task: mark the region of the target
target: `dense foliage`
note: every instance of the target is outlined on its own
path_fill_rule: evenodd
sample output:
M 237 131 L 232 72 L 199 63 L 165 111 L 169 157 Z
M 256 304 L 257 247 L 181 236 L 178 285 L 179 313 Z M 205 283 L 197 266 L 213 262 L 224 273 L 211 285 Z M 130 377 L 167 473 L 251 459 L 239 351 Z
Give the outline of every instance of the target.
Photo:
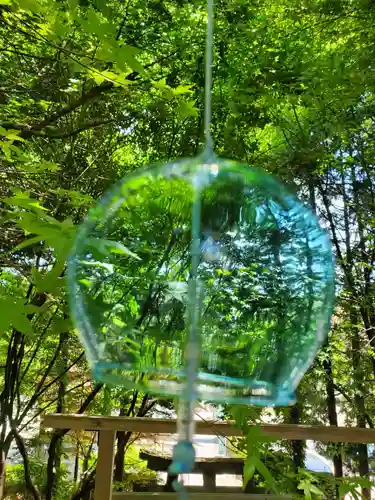
M 94 437 L 57 431 L 35 437 L 35 429 L 43 412 L 85 412 L 145 416 L 155 408 L 156 400 L 141 391 L 108 388 L 92 383 L 81 345 L 71 322 L 66 293 L 66 259 L 79 222 L 102 193 L 118 179 L 150 163 L 195 155 L 202 146 L 204 64 L 205 2 L 196 0 L 109 0 L 0 0 L 0 280 L 0 360 L 1 372 L 0 421 L 1 476 L 5 475 L 5 462 L 13 444 L 23 457 L 25 482 L 20 491 L 28 491 L 32 498 L 62 498 L 68 490 L 73 499 L 83 498 L 92 487 L 95 474 Z M 300 386 L 296 406 L 280 410 L 271 417 L 286 422 L 337 425 L 339 419 L 345 424 L 374 428 L 375 409 L 374 381 L 375 373 L 375 287 L 373 267 L 375 261 L 374 94 L 374 36 L 375 7 L 373 0 L 346 0 L 338 3 L 325 0 L 275 0 L 271 3 L 254 0 L 217 0 L 213 79 L 213 134 L 218 154 L 273 172 L 314 209 L 331 236 L 337 259 L 337 302 L 329 340 Z M 334 459 L 336 477 L 356 472 L 365 478 L 374 469 L 366 446 L 343 446 L 322 446 L 321 451 Z M 284 449 L 305 496 L 319 495 L 313 481 L 303 471 L 303 444 L 293 443 Z M 77 464 L 75 482 L 68 485 L 62 458 L 66 444 L 74 448 Z M 119 432 L 115 471 L 117 482 L 124 479 L 124 453 L 131 435 Z M 253 445 L 247 467 L 248 479 L 257 471 L 267 476 Z M 261 419 L 260 411 L 251 409 L 234 414 L 239 422 Z M 9 485 L 15 485 L 21 476 L 19 469 L 9 472 Z M 274 479 L 282 489 L 284 479 L 275 472 Z M 178 333 L 178 314 L 172 326 Z M 160 252 L 167 243 L 160 237 Z M 171 402 L 161 402 L 168 412 Z M 362 482 L 366 496 L 368 483 Z

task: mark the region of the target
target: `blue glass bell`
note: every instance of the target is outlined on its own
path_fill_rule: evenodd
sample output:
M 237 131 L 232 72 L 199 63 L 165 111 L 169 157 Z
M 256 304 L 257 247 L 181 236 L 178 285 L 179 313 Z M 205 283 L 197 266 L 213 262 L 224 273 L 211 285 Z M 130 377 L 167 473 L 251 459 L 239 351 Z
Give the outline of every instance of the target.
M 95 378 L 104 382 L 138 388 L 161 394 L 181 395 L 185 381 L 185 363 L 194 356 L 197 360 L 197 397 L 206 400 L 265 405 L 287 405 L 294 401 L 294 390 L 327 336 L 334 297 L 334 268 L 330 241 L 313 214 L 272 177 L 255 169 L 210 155 L 152 167 L 125 178 L 115 186 L 91 212 L 79 231 L 69 262 L 69 283 L 71 308 Z M 200 322 L 198 344 L 192 349 L 186 348 L 191 303 Z M 197 252 L 197 272 L 194 298 L 190 292 L 192 243 Z

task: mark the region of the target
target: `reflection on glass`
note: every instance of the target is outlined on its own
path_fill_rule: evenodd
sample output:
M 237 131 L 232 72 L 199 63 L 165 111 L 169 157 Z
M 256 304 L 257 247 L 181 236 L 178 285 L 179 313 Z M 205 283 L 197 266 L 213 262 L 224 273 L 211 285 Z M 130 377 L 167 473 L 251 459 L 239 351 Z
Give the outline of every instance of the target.
M 188 289 L 190 276 L 191 222 L 192 207 L 199 189 L 201 206 L 199 278 L 203 294 L 200 300 L 201 330 L 199 357 L 199 394 L 202 399 L 232 401 L 256 404 L 289 404 L 293 399 L 294 390 L 324 339 L 328 329 L 333 297 L 333 264 L 329 241 L 312 214 L 273 179 L 263 173 L 236 163 L 217 159 L 210 163 L 201 164 L 199 158 L 148 169 L 138 176 L 126 178 L 92 211 L 79 233 L 69 264 L 69 273 L 72 309 L 95 377 L 106 382 L 143 387 L 159 393 L 181 394 L 184 376 Z

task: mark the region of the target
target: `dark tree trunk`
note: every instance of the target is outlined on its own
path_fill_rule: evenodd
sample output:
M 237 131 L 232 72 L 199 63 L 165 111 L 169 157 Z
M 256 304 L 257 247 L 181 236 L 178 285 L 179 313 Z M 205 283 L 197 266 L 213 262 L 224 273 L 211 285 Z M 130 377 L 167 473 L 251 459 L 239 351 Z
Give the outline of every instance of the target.
M 56 429 L 53 433 L 51 438 L 49 447 L 48 451 L 48 455 L 46 475 L 45 500 L 53 500 L 54 471 L 54 466 L 56 458 L 56 449 L 60 440 L 69 432 L 69 429 Z M 87 396 L 81 406 L 77 412 L 78 415 L 84 413 L 96 396 L 99 393 L 103 386 L 103 384 L 97 384 Z
M 114 481 L 122 482 L 124 477 L 125 459 L 125 449 L 128 443 L 131 436 L 131 432 L 119 431 L 117 433 L 117 450 L 115 458 L 115 464 Z
M 363 386 L 364 374 L 362 366 L 361 353 L 361 341 L 356 327 L 358 318 L 355 310 L 352 310 L 350 318 L 351 320 L 351 324 L 355 326 L 352 330 L 352 337 L 351 341 L 353 370 L 355 389 L 355 404 L 357 415 L 357 427 L 366 428 L 366 411 L 364 398 L 363 396 L 364 390 Z M 369 477 L 369 466 L 367 445 L 361 443 L 358 447 L 358 471 L 361 477 Z M 362 494 L 364 498 L 371 499 L 371 490 L 367 488 L 362 488 Z
M 369 465 L 367 445 L 365 444 L 358 444 L 358 470 L 360 477 L 369 477 Z M 366 413 L 364 399 L 361 394 L 357 393 L 355 397 L 355 401 L 357 412 L 357 426 L 362 428 L 366 428 L 366 419 L 365 415 Z M 363 488 L 362 493 L 363 497 L 367 499 L 371 499 L 371 490 L 367 488 Z
M 4 496 L 5 483 L 6 475 L 5 476 L 6 466 L 5 455 L 3 451 L 1 451 L 0 460 L 0 498 L 1 500 Z
M 304 468 L 304 442 L 300 440 L 295 440 L 291 442 L 292 449 L 292 453 L 293 461 L 295 472 L 298 472 L 298 468 Z M 292 424 L 300 424 L 301 411 L 300 407 L 298 403 L 291 407 L 290 412 L 290 420 Z
M 114 481 L 118 482 L 122 482 L 124 477 L 125 457 L 125 449 L 128 442 L 132 433 L 124 431 L 117 431 L 117 448 L 115 456 L 114 465 Z M 122 401 L 122 406 L 119 415 L 122 416 L 134 416 L 135 407 L 138 397 L 138 391 L 133 391 L 133 393 L 129 408 L 125 410 L 125 406 L 130 402 L 127 398 Z
M 89 447 L 86 454 L 84 456 L 82 470 L 83 474 L 86 474 L 87 472 L 89 467 L 89 463 L 91 456 L 92 451 L 95 441 L 97 441 L 97 433 L 94 433 L 91 440 Z
M 79 471 L 79 458 L 80 454 L 79 451 L 79 446 L 77 446 L 76 451 L 75 457 L 74 470 L 73 477 L 74 483 L 77 483 L 78 479 Z
M 66 372 L 68 365 L 68 349 L 69 333 L 67 332 L 60 333 L 61 356 L 59 363 L 59 369 L 62 374 L 59 380 L 58 387 L 58 398 L 56 406 L 56 413 L 64 413 L 65 401 L 65 395 L 67 388 L 67 379 Z M 54 457 L 54 465 L 53 469 L 48 471 L 53 475 L 50 479 L 52 499 L 56 494 L 56 490 L 59 471 L 61 467 L 61 459 L 63 443 L 63 437 L 62 437 L 56 441 Z
M 117 446 L 115 458 L 114 463 L 114 481 L 119 482 L 123 482 L 124 474 L 125 459 L 126 433 L 125 431 L 117 431 Z M 124 408 L 120 408 L 120 416 L 125 416 L 125 412 Z
M 334 382 L 332 370 L 332 363 L 330 358 L 326 358 L 323 362 L 323 367 L 326 373 L 326 377 L 327 409 L 329 424 L 332 426 L 338 426 L 338 420 L 336 406 L 336 398 L 334 388 Z M 333 458 L 335 475 L 336 478 L 341 478 L 343 475 L 343 464 L 342 457 L 341 453 L 336 453 Z

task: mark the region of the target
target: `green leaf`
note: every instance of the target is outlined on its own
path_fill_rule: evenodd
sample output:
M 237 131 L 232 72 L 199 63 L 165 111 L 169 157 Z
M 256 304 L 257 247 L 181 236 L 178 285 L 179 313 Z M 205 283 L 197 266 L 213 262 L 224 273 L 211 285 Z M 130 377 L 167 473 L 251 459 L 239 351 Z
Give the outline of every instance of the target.
M 1 135 L 7 138 L 10 144 L 15 141 L 17 140 L 18 141 L 24 142 L 24 140 L 21 136 L 20 138 L 19 135 L 21 132 L 20 130 L 10 129 L 6 129 L 0 126 L 0 135 Z
M 79 4 L 79 0 L 68 0 L 69 10 L 72 12 L 74 12 L 77 8 Z
M 58 164 L 53 162 L 47 161 L 40 161 L 42 162 L 34 163 L 26 163 L 28 164 L 22 166 L 23 169 L 26 170 L 31 173 L 38 173 L 47 171 L 50 172 L 55 172 L 60 170 L 61 168 Z
M 339 497 L 340 499 L 345 497 L 347 493 L 349 493 L 351 489 L 349 485 L 348 487 L 348 484 L 343 483 L 341 484 L 340 484 L 338 492 L 339 493 Z
M 181 120 L 187 117 L 197 117 L 198 115 L 198 110 L 195 105 L 195 101 L 182 101 L 177 108 L 177 112 Z
M 297 487 L 299 490 L 303 490 L 305 498 L 306 498 L 309 500 L 311 500 L 311 494 L 310 487 L 311 483 L 308 482 L 304 480 L 300 482 Z
M 125 65 L 129 66 L 133 70 L 144 76 L 148 76 L 147 75 L 146 71 L 143 66 L 138 60 L 136 56 L 140 53 L 140 49 L 134 47 L 129 45 L 121 45 L 115 53 L 116 55 L 116 63 L 122 71 L 127 69 L 123 66 Z
M 52 192 L 61 195 L 69 197 L 71 205 L 75 207 L 89 206 L 94 204 L 95 200 L 89 195 L 75 190 L 71 190 L 60 188 L 55 189 L 50 191 Z
M 370 488 L 374 486 L 374 481 L 370 480 L 369 478 L 363 477 L 353 477 L 355 478 L 350 478 L 351 482 L 363 488 Z
M 318 496 L 324 496 L 324 492 L 317 487 L 316 485 L 312 484 L 310 487 L 310 492 Z
M 270 443 L 274 442 L 278 440 L 278 438 L 273 436 L 267 436 L 262 430 L 259 424 L 247 428 L 247 445 L 249 449 L 253 447 L 257 448 L 261 444 Z
M 27 304 L 23 307 L 25 307 L 25 312 L 28 314 L 42 314 L 48 310 L 50 306 L 50 301 L 46 300 L 46 302 L 41 306 L 36 306 L 33 304 Z
M 247 409 L 242 406 L 234 406 L 232 409 L 232 414 L 236 424 L 246 435 L 248 429 L 247 424 L 247 415 L 248 417 Z
M 191 85 L 179 85 L 178 87 L 173 89 L 173 91 L 176 96 L 188 93 L 191 93 L 192 91 Z
M 0 308 L 0 335 L 1 335 L 7 331 L 10 328 L 11 324 L 11 319 L 8 315 L 3 313 L 1 307 Z
M 38 0 L 16 0 L 16 1 L 20 8 L 26 11 L 33 12 L 37 13 L 41 11 L 43 7 L 43 5 L 39 5 Z
M 68 332 L 72 330 L 73 326 L 72 322 L 70 318 L 65 318 L 67 319 L 58 319 L 53 323 L 52 330 L 55 333 L 60 334 L 58 333 Z
M 33 336 L 34 334 L 30 321 L 27 317 L 27 310 L 25 305 L 21 299 L 13 299 L 9 297 L 0 298 L 0 332 L 4 332 L 11 326 L 25 335 L 29 335 Z
M 311 499 L 313 494 L 314 495 L 320 497 L 324 497 L 325 495 L 323 491 L 321 490 L 315 485 L 307 478 L 300 481 L 297 487 L 299 490 L 303 490 L 304 492 L 305 497 Z
M 243 487 L 245 488 L 248 483 L 253 477 L 256 470 L 256 469 L 253 458 L 255 457 L 250 456 L 245 460 L 243 472 Z
M 134 84 L 134 81 L 127 79 L 127 75 L 123 73 L 118 74 L 110 71 L 98 71 L 93 68 L 89 68 L 88 72 L 90 76 L 96 83 L 100 85 L 103 81 L 107 81 L 111 82 L 116 86 L 126 86 Z
M 253 459 L 254 466 L 263 477 L 265 481 L 273 490 L 277 491 L 276 485 L 273 477 L 270 471 L 258 456 L 254 456 Z
M 166 82 L 166 81 L 165 77 L 164 79 L 157 81 L 152 81 L 152 85 L 156 88 L 161 91 L 163 98 L 167 100 L 171 100 L 173 99 L 175 95 L 174 93 L 174 89 L 169 86 Z
M 41 242 L 41 240 L 40 236 L 36 236 L 24 240 L 24 241 L 12 249 L 12 252 L 16 252 L 24 248 Z
M 121 243 L 115 241 L 103 239 L 90 238 L 87 243 L 100 251 L 105 255 L 116 254 L 122 255 L 126 255 L 140 261 L 142 260 L 140 257 L 131 251 Z
M 58 231 L 54 227 L 47 224 L 35 214 L 30 212 L 17 212 L 20 218 L 16 220 L 17 225 L 21 228 L 27 233 L 33 233 L 39 235 L 41 240 L 46 238 L 51 231 Z
M 38 292 L 58 293 L 61 287 L 65 285 L 64 278 L 60 277 L 61 269 L 55 266 L 52 270 L 44 274 L 40 272 L 34 268 L 32 270 L 32 281 Z
M 100 74 L 107 80 L 112 81 L 115 85 L 120 86 L 125 86 L 130 85 L 135 83 L 125 77 L 128 76 L 123 73 L 117 74 L 109 71 L 104 71 Z
M 124 337 L 123 339 L 126 343 L 131 345 L 135 347 L 138 350 L 141 348 L 141 344 L 140 344 L 132 339 L 128 337 Z M 137 351 L 133 351 L 133 352 L 137 352 Z
M 22 333 L 26 335 L 33 336 L 34 332 L 30 322 L 26 315 L 21 314 L 23 313 L 20 313 L 13 315 L 11 322 L 14 328 Z
M 38 200 L 30 198 L 30 193 L 27 191 L 14 190 L 14 195 L 11 197 L 6 197 L 1 199 L 8 204 L 24 208 L 41 210 L 46 211 L 48 210 L 40 204 Z
M 7 161 L 12 162 L 13 162 L 12 156 L 11 155 L 11 151 L 10 147 L 11 143 L 2 141 L 0 144 L 1 144 L 1 148 Z
M 84 278 L 79 280 L 77 281 L 86 287 L 89 288 L 91 288 L 93 286 L 93 282 L 88 279 Z
M 107 38 L 111 39 L 115 39 L 116 35 L 116 29 L 112 22 L 110 24 L 106 18 L 91 7 L 87 12 L 87 18 L 82 17 L 82 16 L 78 18 L 79 22 L 87 33 L 95 36 L 99 38 L 99 40 L 104 40 Z

